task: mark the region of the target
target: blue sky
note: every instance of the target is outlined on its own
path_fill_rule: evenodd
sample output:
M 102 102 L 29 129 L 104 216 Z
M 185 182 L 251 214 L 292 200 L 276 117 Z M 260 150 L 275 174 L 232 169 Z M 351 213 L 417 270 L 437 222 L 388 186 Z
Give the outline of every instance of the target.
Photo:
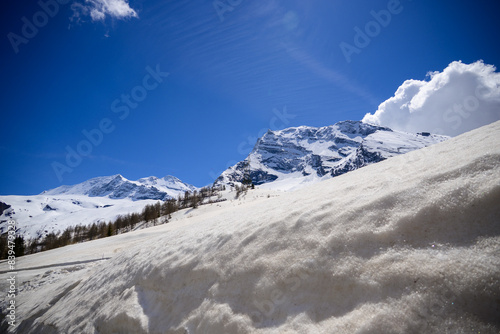
M 481 59 L 498 68 L 500 64 L 498 1 L 459 2 L 450 0 L 388 1 L 272 1 L 167 1 L 147 0 L 129 1 L 129 11 L 119 13 L 98 8 L 99 0 L 89 2 L 61 0 L 52 16 L 41 14 L 42 8 L 36 1 L 4 0 L 0 23 L 2 33 L 0 70 L 1 78 L 1 167 L 0 195 L 31 195 L 65 184 L 75 184 L 96 176 L 120 174 L 131 180 L 152 175 L 159 176 L 172 175 L 197 186 L 207 185 L 228 166 L 245 158 L 257 138 L 263 131 L 301 125 L 324 126 L 348 119 L 359 120 L 389 98 L 406 79 L 424 80 L 428 71 L 441 71 L 455 60 L 471 63 Z M 358 44 L 358 51 L 346 57 L 340 46 L 342 42 L 355 46 L 355 26 L 363 30 L 374 20 L 372 13 L 392 9 L 390 21 L 372 28 L 369 45 Z M 23 39 L 23 27 L 26 21 L 40 25 L 36 34 L 25 27 L 28 38 Z M 68 149 L 85 153 L 67 163 Z M 93 144 L 83 135 L 84 130 L 94 134 Z M 41 0 L 51 4 L 56 0 Z

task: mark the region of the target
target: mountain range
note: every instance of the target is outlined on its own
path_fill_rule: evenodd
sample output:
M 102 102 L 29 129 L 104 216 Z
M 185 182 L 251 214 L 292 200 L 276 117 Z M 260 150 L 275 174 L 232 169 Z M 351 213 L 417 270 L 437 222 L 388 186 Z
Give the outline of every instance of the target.
M 300 126 L 277 131 L 270 130 L 259 139 L 246 159 L 227 169 L 215 180 L 214 185 L 230 187 L 251 181 L 254 185 L 275 190 L 290 190 L 337 176 L 373 163 L 447 140 L 449 137 L 422 132 L 415 134 L 397 131 L 357 121 L 343 121 L 330 126 L 320 127 Z M 48 233 L 59 231 L 71 225 L 85 225 L 112 220 L 121 214 L 140 211 L 146 204 L 177 197 L 185 193 L 199 190 L 195 186 L 185 183 L 172 175 L 161 178 L 153 176 L 132 181 L 118 174 L 117 175 L 93 178 L 76 185 L 64 185 L 41 193 L 35 196 L 0 196 L 0 234 L 7 230 L 8 219 L 16 220 L 18 229 L 28 237 L 40 237 Z
M 107 197 L 111 199 L 121 199 L 128 198 L 135 201 L 148 199 L 157 200 L 165 200 L 177 197 L 187 191 L 191 192 L 197 189 L 195 186 L 185 183 L 173 176 L 167 176 L 160 178 L 153 176 L 142 178 L 136 181 L 131 181 L 125 178 L 121 174 L 110 176 L 93 178 L 76 185 L 70 186 L 64 185 L 51 190 L 42 192 L 42 195 L 85 195 L 91 197 Z

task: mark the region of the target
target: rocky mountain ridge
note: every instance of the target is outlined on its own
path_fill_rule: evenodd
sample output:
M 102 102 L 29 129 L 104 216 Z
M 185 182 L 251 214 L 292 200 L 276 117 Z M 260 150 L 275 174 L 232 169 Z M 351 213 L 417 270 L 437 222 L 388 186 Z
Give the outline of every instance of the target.
M 215 185 L 234 185 L 251 181 L 256 185 L 264 185 L 278 189 L 286 190 L 302 186 L 306 184 L 337 176 L 373 163 L 381 161 L 393 156 L 402 154 L 441 142 L 450 137 L 423 132 L 416 134 L 395 131 L 385 127 L 377 126 L 357 121 L 342 121 L 330 126 L 320 127 L 299 126 L 277 131 L 269 131 L 260 138 L 247 158 L 224 171 L 215 181 Z

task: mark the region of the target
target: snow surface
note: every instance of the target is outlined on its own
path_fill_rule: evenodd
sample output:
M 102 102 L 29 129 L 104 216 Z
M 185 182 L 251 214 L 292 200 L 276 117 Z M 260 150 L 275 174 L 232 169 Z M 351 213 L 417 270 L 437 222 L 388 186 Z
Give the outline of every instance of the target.
M 498 333 L 500 329 L 500 139 L 500 121 L 442 143 L 403 155 L 291 192 L 276 193 L 263 189 L 248 192 L 244 198 L 177 212 L 172 223 L 91 242 L 70 246 L 20 258 L 18 264 L 19 294 L 17 300 L 18 333 L 350 333 Z M 6 291 L 7 272 L 0 273 L 0 289 Z

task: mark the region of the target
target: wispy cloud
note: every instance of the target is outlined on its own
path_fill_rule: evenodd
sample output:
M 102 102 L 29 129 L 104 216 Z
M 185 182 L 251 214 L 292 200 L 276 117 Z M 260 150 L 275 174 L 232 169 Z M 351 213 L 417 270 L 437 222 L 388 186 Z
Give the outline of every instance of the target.
M 94 21 L 103 21 L 108 16 L 115 19 L 139 18 L 137 12 L 129 6 L 128 0 L 86 0 L 82 3 L 78 2 L 73 3 L 71 7 L 73 12 L 72 20 L 80 21 L 84 17 L 89 16 Z
M 376 106 L 381 101 L 375 98 L 362 86 L 330 65 L 325 63 L 325 59 L 318 55 L 321 47 L 316 43 L 311 43 L 306 32 L 316 29 L 315 22 L 301 11 L 293 6 L 293 10 L 277 1 L 270 1 L 265 3 L 243 2 L 232 11 L 225 12 L 225 19 L 222 23 L 212 6 L 200 6 L 195 2 L 162 2 L 144 11 L 141 16 L 150 23 L 144 34 L 162 41 L 161 47 L 167 49 L 170 55 L 182 55 L 179 62 L 170 59 L 170 68 L 172 72 L 179 73 L 187 80 L 196 80 L 197 85 L 217 81 L 217 85 L 210 84 L 207 91 L 229 93 L 233 101 L 243 101 L 247 107 L 264 114 L 274 106 L 285 105 L 293 106 L 296 113 L 319 114 L 331 109 L 340 110 L 350 110 L 354 100 Z M 196 77 L 189 77 L 192 72 L 196 73 Z
M 306 52 L 296 47 L 290 47 L 285 44 L 282 44 L 283 48 L 287 51 L 290 56 L 309 69 L 313 73 L 337 85 L 340 89 L 344 89 L 358 96 L 371 104 L 376 104 L 377 99 L 370 93 L 344 75 L 331 68 L 326 67 L 326 66 Z

